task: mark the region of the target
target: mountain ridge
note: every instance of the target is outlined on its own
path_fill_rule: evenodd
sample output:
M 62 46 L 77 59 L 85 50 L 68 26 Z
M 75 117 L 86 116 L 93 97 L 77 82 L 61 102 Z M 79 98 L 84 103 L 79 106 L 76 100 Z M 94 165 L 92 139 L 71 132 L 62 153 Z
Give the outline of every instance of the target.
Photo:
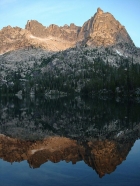
M 95 47 L 102 46 L 106 47 L 107 46 L 111 46 L 121 42 L 131 44 L 129 45 L 135 46 L 132 40 L 126 30 L 125 27 L 120 24 L 120 22 L 115 19 L 113 15 L 107 12 L 104 13 L 100 8 L 98 8 L 96 14 L 84 23 L 82 27 L 77 26 L 73 23 L 69 25 L 59 26 L 52 24 L 47 27 L 43 26 L 42 24 L 35 20 L 31 20 L 27 22 L 24 29 L 18 27 L 14 27 L 8 26 L 3 28 L 0 32 L 0 54 L 10 51 L 15 50 L 26 47 L 32 46 L 43 49 L 51 51 L 59 51 L 74 47 L 77 45 L 86 45 Z

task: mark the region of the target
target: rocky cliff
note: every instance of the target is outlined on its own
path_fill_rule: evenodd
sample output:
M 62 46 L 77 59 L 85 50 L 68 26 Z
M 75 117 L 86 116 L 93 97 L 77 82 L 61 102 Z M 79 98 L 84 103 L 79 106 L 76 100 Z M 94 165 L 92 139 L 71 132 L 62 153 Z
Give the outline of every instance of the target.
M 94 16 L 86 22 L 84 23 L 82 27 L 77 26 L 73 24 L 61 26 L 58 26 L 53 24 L 48 27 L 43 26 L 42 24 L 34 20 L 28 21 L 24 29 L 17 27 L 13 28 L 9 26 L 3 28 L 0 32 L 0 54 L 10 51 L 19 49 L 20 48 L 25 48 L 29 46 L 33 46 L 42 48 L 47 50 L 54 51 L 58 51 L 73 47 L 77 45 L 77 44 L 81 45 L 86 44 L 90 46 L 109 46 L 114 45 L 118 43 L 127 43 L 134 46 L 134 44 L 127 32 L 124 26 L 123 26 L 109 13 L 104 13 L 99 7 Z

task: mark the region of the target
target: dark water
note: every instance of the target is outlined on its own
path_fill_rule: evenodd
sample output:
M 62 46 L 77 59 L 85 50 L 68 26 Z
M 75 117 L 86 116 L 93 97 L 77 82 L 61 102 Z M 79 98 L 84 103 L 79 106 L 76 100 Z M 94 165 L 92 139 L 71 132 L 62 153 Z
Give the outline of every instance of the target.
M 20 99 L 16 97 L 0 97 L 0 181 L 0 185 L 5 186 L 25 186 L 60 185 L 64 186 L 75 185 L 115 185 L 140 186 L 140 181 L 140 103 L 129 101 L 101 100 L 77 97 L 50 98 L 38 97 L 24 97 Z

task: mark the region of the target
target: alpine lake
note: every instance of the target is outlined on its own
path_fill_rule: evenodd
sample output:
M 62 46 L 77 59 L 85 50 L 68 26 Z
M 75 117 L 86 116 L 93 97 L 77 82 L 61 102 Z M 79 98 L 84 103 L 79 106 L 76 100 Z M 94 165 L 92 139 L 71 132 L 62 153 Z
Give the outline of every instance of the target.
M 49 97 L 29 95 L 31 96 L 22 96 L 18 97 L 14 96 L 4 96 L 0 97 L 0 185 L 5 186 L 65 186 L 125 186 L 140 186 L 140 102 L 138 99 L 134 101 L 117 99 L 95 99 L 87 97 L 83 97 L 77 96 L 73 97 L 65 96 L 67 97 L 47 96 Z

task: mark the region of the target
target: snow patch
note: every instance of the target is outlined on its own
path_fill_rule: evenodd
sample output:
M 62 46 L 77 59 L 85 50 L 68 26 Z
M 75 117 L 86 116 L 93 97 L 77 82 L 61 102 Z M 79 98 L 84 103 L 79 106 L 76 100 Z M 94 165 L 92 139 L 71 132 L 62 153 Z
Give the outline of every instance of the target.
M 30 38 L 35 39 L 42 40 L 40 41 L 52 40 L 54 38 L 50 37 L 46 38 L 42 38 L 31 35 L 30 34 Z
M 122 133 L 123 135 L 123 131 L 120 131 L 117 135 L 118 138 Z
M 45 150 L 47 148 L 37 148 L 39 149 L 35 149 L 31 150 L 31 154 L 33 154 L 38 151 Z
M 122 55 L 122 53 L 117 50 L 116 49 L 117 55 L 118 53 L 121 57 Z

